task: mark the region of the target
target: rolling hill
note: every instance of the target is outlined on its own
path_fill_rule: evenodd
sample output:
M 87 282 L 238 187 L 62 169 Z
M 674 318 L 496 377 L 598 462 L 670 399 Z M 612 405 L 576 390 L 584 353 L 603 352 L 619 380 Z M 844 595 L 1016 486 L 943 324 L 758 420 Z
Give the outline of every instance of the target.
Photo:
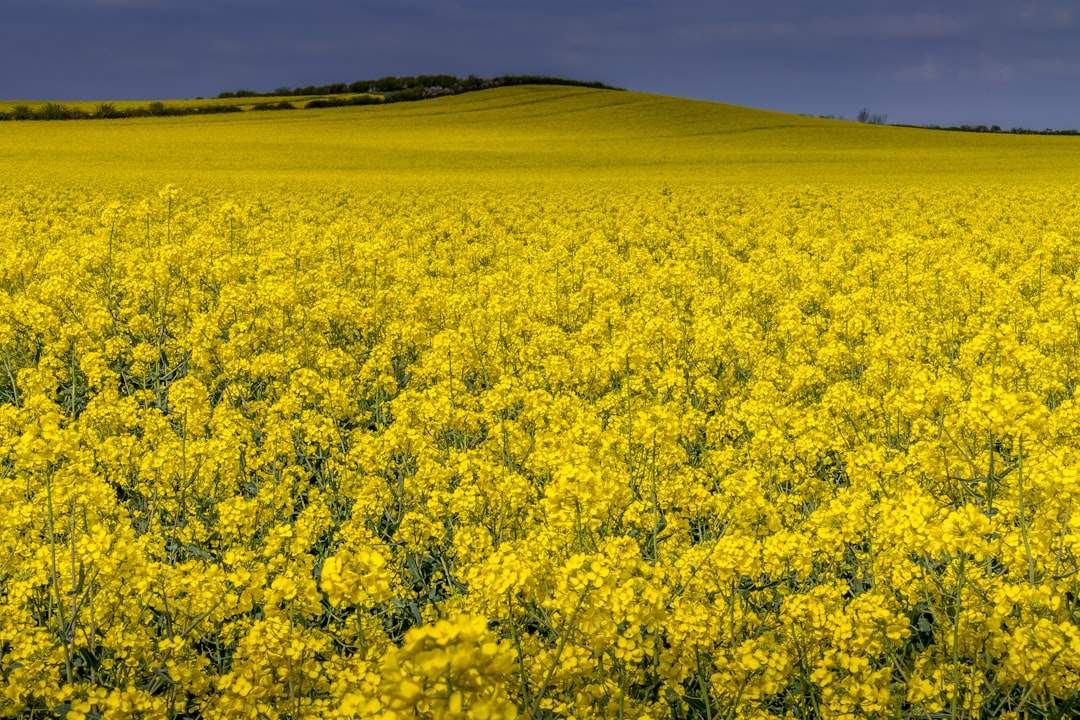
M 0 124 L 5 183 L 22 182 L 48 175 L 83 185 L 107 172 L 126 182 L 198 179 L 202 181 L 324 181 L 362 178 L 420 180 L 447 175 L 483 182 L 486 177 L 502 183 L 509 176 L 530 181 L 575 180 L 735 183 L 748 182 L 887 182 L 909 173 L 929 181 L 963 178 L 983 182 L 1075 177 L 1080 169 L 1077 138 L 962 134 L 831 120 L 642 93 L 559 86 L 520 86 L 494 89 L 414 103 L 312 110 L 299 113 L 253 113 L 72 122 Z

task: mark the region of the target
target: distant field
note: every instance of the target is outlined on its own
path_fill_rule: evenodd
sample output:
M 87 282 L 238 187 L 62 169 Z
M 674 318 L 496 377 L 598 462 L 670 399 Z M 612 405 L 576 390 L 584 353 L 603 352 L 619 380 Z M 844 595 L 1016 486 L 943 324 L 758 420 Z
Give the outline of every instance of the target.
M 627 92 L 544 86 L 506 88 L 412 103 L 305 111 L 285 117 L 270 113 L 132 119 L 103 122 L 14 123 L 0 125 L 0 135 L 6 140 L 4 180 L 55 174 L 73 179 L 89 172 L 99 181 L 160 183 L 162 179 L 249 182 L 279 179 L 334 180 L 348 176 L 360 183 L 375 176 L 436 181 L 442 173 L 464 177 L 534 181 L 549 178 L 618 181 L 819 183 L 825 181 L 881 182 L 911 179 L 1003 182 L 1074 177 L 1079 164 L 1075 138 L 963 134 L 828 120 Z
M 518 86 L 386 106 L 110 120 L 0 123 L 0 629 L 0 717 L 131 718 L 1063 718 L 1076 714 L 1080 684 L 1080 138 L 953 133 L 818 119 L 660 96 L 573 87 Z

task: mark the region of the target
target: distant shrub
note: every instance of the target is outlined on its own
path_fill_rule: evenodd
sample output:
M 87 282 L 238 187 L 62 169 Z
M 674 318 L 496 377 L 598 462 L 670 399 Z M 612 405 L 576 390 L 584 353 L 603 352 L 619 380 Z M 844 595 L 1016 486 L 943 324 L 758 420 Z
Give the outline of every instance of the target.
M 122 117 L 121 112 L 112 103 L 102 103 L 99 104 L 93 117 L 105 119 L 109 119 Z
M 169 114 L 177 115 L 200 114 L 217 114 L 243 112 L 242 108 L 236 105 L 200 105 L 202 106 L 187 107 L 171 108 Z
M 463 91 L 473 91 L 483 89 L 488 81 L 478 77 L 474 74 L 470 74 L 462 83 L 462 87 Z
M 254 111 L 291 110 L 296 109 L 294 105 L 288 101 L 282 101 L 277 103 L 265 103 L 252 106 L 251 110 Z
M 342 98 L 322 98 L 309 101 L 304 105 L 304 109 L 313 109 L 359 105 L 380 104 L 385 101 L 378 96 L 364 95 Z
M 378 79 L 372 82 L 372 86 L 376 92 L 391 92 L 404 89 L 408 87 L 407 78 L 401 78 L 393 76 L 389 76 Z
M 31 107 L 24 104 L 14 106 L 12 113 L 13 119 L 18 120 L 30 120 L 35 119 L 35 114 Z
M 412 101 L 422 99 L 426 96 L 424 94 L 425 88 L 421 86 L 411 86 L 402 90 L 396 92 L 389 95 L 387 99 L 393 101 Z
M 71 119 L 71 113 L 65 106 L 57 103 L 46 103 L 34 114 L 37 119 L 48 120 L 62 120 Z
M 857 115 L 857 121 L 862 123 L 877 124 L 887 124 L 887 115 L 878 113 L 871 113 L 867 108 L 863 108 Z

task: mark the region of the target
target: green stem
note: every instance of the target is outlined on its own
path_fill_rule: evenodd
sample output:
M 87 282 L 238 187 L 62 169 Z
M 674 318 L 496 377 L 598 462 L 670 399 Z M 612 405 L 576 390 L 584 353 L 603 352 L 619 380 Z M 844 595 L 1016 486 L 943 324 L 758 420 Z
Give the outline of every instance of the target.
M 554 657 L 539 691 L 535 697 L 529 716 L 535 718 L 538 714 L 541 702 L 550 684 L 568 639 L 573 633 L 577 617 L 586 597 L 592 588 L 590 581 L 584 589 L 559 639 Z

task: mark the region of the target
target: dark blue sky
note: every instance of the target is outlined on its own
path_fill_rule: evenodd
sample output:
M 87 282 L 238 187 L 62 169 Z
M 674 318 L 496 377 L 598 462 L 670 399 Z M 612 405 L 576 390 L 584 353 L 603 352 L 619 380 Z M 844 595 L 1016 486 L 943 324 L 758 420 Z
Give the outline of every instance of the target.
M 5 0 L 0 5 L 0 99 L 165 99 L 215 95 L 240 88 L 268 91 L 272 88 L 428 73 L 464 75 L 544 74 L 600 81 L 634 90 L 809 114 L 854 117 L 864 106 L 898 124 L 998 124 L 1003 127 L 1080 128 L 1080 3 L 1075 0 L 911 0 L 903 3 L 874 0 L 547 0 L 527 2 L 512 0 Z

